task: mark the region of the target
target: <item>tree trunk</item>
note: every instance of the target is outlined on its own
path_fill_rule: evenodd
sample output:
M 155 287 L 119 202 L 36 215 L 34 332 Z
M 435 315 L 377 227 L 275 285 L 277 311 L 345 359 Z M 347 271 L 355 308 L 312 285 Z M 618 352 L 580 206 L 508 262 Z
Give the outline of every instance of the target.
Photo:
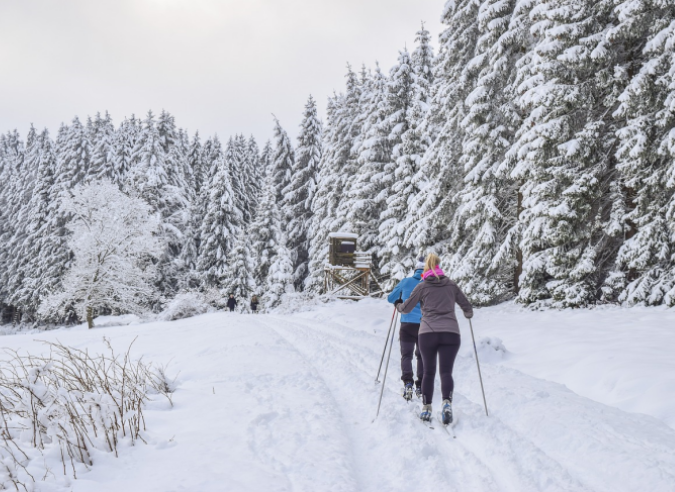
M 514 291 L 517 296 L 519 293 L 520 287 L 519 282 L 519 278 L 522 273 L 523 269 L 523 256 L 522 251 L 519 246 L 516 249 L 516 265 L 514 273 Z M 516 221 L 519 221 L 520 216 L 523 210 L 523 196 L 521 191 L 519 187 L 517 194 L 517 212 Z
M 86 319 L 88 324 L 88 328 L 91 329 L 94 327 L 93 316 L 93 312 L 92 308 L 88 306 L 86 309 Z

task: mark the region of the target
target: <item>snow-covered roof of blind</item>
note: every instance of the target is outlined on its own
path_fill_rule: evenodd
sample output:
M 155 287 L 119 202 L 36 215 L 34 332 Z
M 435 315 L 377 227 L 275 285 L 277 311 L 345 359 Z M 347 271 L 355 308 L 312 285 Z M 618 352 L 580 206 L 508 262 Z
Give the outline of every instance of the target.
M 329 234 L 329 238 L 336 238 L 353 239 L 357 239 L 358 235 L 354 233 L 340 232 L 334 232 Z

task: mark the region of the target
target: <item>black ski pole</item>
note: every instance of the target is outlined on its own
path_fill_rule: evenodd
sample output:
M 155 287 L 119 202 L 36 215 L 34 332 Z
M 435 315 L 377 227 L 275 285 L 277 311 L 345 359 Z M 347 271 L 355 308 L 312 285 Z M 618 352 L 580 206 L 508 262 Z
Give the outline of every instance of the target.
M 474 350 L 477 366 L 478 372 L 481 388 L 483 398 L 486 414 L 486 416 L 489 416 L 484 389 L 478 357 L 473 328 L 472 327 L 472 323 L 470 318 L 469 321 L 472 337 Z
M 388 354 L 387 359 L 387 364 L 385 365 L 385 369 L 383 377 L 382 386 L 379 398 L 378 406 L 376 416 L 373 422 L 379 415 L 380 408 L 386 381 L 386 377 L 387 375 L 390 358 L 391 353 L 396 330 L 395 329 L 395 323 L 394 327 L 390 341 Z M 395 314 L 395 318 L 397 318 L 398 311 Z
M 397 311 L 395 306 L 394 305 L 394 310 L 387 335 L 384 346 L 383 351 L 375 380 L 375 383 L 379 383 L 379 377 L 386 350 L 387 345 L 388 343 L 392 328 L 394 325 L 394 320 Z

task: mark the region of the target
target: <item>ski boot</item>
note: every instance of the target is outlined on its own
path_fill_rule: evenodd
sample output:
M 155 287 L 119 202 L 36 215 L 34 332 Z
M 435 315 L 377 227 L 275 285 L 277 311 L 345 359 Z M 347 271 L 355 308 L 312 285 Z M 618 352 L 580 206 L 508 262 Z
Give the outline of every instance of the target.
M 423 405 L 422 410 L 420 414 L 420 419 L 427 422 L 431 421 L 432 413 L 432 405 L 430 404 L 426 404 L 428 405 Z
M 404 387 L 402 396 L 406 401 L 410 401 L 412 399 L 413 395 L 413 383 L 411 382 L 406 382 Z
M 421 386 L 416 386 L 415 392 L 415 396 L 420 399 L 422 399 L 422 393 Z
M 441 413 L 443 425 L 447 426 L 453 424 L 452 399 L 444 399 L 443 401 Z

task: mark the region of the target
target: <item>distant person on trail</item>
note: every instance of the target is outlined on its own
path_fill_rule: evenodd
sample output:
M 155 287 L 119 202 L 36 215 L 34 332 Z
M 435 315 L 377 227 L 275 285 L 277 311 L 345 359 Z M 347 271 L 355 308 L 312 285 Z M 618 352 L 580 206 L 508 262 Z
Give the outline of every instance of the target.
M 431 420 L 435 373 L 437 355 L 439 360 L 442 397 L 443 401 L 441 415 L 443 425 L 449 425 L 454 423 L 452 411 L 452 397 L 454 386 L 452 375 L 453 365 L 461 343 L 460 333 L 455 312 L 455 303 L 459 304 L 466 318 L 471 318 L 473 314 L 472 306 L 466 297 L 455 283 L 446 277 L 440 266 L 440 258 L 431 252 L 426 258 L 422 279 L 406 301 L 395 301 L 396 309 L 402 313 L 411 313 L 419 301 L 421 305 L 422 317 L 418 341 L 424 366 L 424 373 L 422 382 L 423 406 L 420 418 L 426 421 Z
M 250 306 L 253 313 L 256 313 L 259 302 L 258 297 L 255 295 L 253 295 L 250 302 Z
M 234 299 L 234 294 L 230 294 L 228 299 L 227 301 L 227 305 L 230 311 L 230 312 L 234 312 L 237 302 L 235 298 Z
M 422 313 L 418 303 L 409 314 L 402 315 L 399 336 L 401 355 L 401 368 L 402 374 L 401 379 L 404 383 L 403 396 L 406 400 L 411 401 L 413 394 L 413 385 L 414 383 L 416 396 L 421 398 L 422 394 L 421 388 L 423 373 L 423 363 L 418 344 L 418 335 Z M 398 283 L 388 297 L 388 303 L 394 303 L 398 300 L 404 301 L 408 299 L 416 286 L 420 283 L 424 267 L 424 256 L 416 259 L 415 271 L 412 277 L 405 278 Z M 413 352 L 417 360 L 416 375 L 417 379 L 413 382 Z

